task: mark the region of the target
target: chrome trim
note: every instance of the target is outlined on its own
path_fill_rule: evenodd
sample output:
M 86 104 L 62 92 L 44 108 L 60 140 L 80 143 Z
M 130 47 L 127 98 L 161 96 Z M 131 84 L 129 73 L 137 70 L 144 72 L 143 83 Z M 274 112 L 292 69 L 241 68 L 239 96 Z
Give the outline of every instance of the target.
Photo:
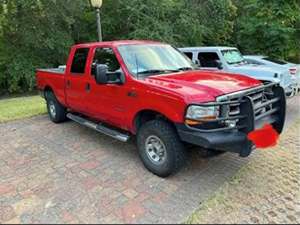
M 49 69 L 38 69 L 35 71 L 41 72 L 45 72 L 57 74 L 61 74 L 64 75 L 65 73 L 65 69 L 59 68 L 51 68 Z

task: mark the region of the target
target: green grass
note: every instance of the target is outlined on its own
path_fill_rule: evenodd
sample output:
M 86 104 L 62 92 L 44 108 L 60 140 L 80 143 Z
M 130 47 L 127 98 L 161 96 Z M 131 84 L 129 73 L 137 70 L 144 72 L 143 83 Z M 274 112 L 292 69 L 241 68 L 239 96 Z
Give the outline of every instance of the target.
M 23 97 L 4 99 L 0 100 L 0 123 L 14 120 L 19 119 L 26 118 L 46 113 L 46 109 L 45 100 L 39 96 L 32 96 L 28 97 Z

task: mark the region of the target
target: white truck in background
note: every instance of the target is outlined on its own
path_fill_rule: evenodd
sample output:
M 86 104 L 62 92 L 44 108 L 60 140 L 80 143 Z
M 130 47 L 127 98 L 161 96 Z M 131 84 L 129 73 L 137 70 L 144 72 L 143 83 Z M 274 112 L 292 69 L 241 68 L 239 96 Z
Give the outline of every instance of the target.
M 294 83 L 294 95 L 297 95 L 300 91 L 300 64 L 296 64 L 292 63 L 282 60 L 266 56 L 258 55 L 247 55 L 243 58 L 250 64 L 255 64 L 262 65 L 275 69 L 288 69 Z
M 201 69 L 210 70 L 220 70 L 226 72 L 241 74 L 254 78 L 258 80 L 269 82 L 275 82 L 280 84 L 284 89 L 287 96 L 292 96 L 294 92 L 294 83 L 292 78 L 288 69 L 284 68 L 278 68 L 274 69 L 263 65 L 253 64 L 248 63 L 244 58 L 238 49 L 233 47 L 187 47 L 178 49 L 184 53 L 195 63 L 199 65 Z

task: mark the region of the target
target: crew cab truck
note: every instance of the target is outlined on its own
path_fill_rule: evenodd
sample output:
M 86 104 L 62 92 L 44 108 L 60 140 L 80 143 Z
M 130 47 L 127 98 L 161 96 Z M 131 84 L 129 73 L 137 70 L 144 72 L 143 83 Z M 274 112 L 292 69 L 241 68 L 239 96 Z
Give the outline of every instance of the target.
M 203 69 L 208 70 L 217 70 L 245 75 L 262 81 L 272 82 L 276 82 L 280 84 L 284 89 L 287 96 L 291 96 L 294 91 L 294 82 L 290 74 L 288 69 L 284 68 L 272 68 L 262 65 L 247 63 L 238 49 L 233 47 L 226 47 L 219 46 L 215 47 L 197 47 L 179 48 L 183 52 L 191 59 Z
M 75 45 L 71 49 L 66 67 L 55 69 L 37 69 L 37 85 L 46 100 L 49 116 L 54 123 L 64 122 L 67 118 L 121 141 L 126 142 L 133 135 L 137 136 L 137 145 L 140 157 L 146 168 L 158 176 L 165 177 L 174 173 L 183 166 L 186 160 L 185 144 L 187 143 L 219 151 L 225 151 L 237 153 L 243 157 L 247 157 L 255 147 L 253 143 L 246 138 L 248 133 L 261 127 L 266 123 L 271 124 L 281 134 L 284 125 L 286 104 L 284 91 L 279 85 L 271 83 L 264 84 L 257 80 L 244 76 L 233 74 L 220 73 L 216 71 L 201 71 L 185 56 L 178 50 L 167 44 L 149 41 L 113 41 Z

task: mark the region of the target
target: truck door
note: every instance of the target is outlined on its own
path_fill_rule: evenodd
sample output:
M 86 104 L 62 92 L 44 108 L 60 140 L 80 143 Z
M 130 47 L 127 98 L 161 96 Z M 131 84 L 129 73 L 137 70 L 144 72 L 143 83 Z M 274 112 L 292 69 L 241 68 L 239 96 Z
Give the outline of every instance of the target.
M 90 91 L 86 98 L 86 103 L 88 104 L 88 108 L 89 116 L 122 128 L 124 118 L 125 118 L 127 107 L 126 103 L 127 91 L 128 87 L 127 87 L 126 83 L 122 85 L 114 84 L 97 84 L 95 80 L 95 68 L 97 64 L 106 64 L 108 67 L 108 72 L 111 73 L 118 72 L 122 71 L 120 64 L 112 48 L 104 47 L 98 47 L 94 49 L 94 54 L 90 71 L 89 75 L 90 83 Z
M 72 62 L 69 64 L 67 73 L 66 78 L 66 100 L 69 107 L 70 108 L 75 111 L 78 112 L 82 113 L 86 112 L 87 108 L 85 102 L 85 96 L 87 93 L 86 88 L 87 90 L 87 85 L 88 73 L 86 73 L 88 57 L 90 48 L 77 48 L 74 53 Z

